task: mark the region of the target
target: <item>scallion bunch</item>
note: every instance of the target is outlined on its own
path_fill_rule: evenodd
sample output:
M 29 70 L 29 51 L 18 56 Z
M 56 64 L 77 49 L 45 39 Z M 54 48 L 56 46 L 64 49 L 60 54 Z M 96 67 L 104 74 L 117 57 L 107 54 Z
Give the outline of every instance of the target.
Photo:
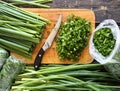
M 110 75 L 109 73 L 104 70 L 104 66 L 101 64 L 88 64 L 84 65 L 78 64 L 75 64 L 71 65 L 47 65 L 41 66 L 41 70 L 35 71 L 29 66 L 26 68 L 24 73 L 19 75 L 14 84 L 12 87 L 11 91 L 25 91 L 23 90 L 30 91 L 118 91 L 120 88 L 120 79 L 115 79 L 114 76 Z
M 47 19 L 43 18 L 40 16 L 30 12 L 24 10 L 10 4 L 6 3 L 2 1 L 0 1 L 0 47 L 4 48 L 10 51 L 17 53 L 26 57 L 30 58 L 34 49 L 36 44 L 40 41 L 42 37 L 42 33 L 47 23 L 49 23 L 49 21 Z

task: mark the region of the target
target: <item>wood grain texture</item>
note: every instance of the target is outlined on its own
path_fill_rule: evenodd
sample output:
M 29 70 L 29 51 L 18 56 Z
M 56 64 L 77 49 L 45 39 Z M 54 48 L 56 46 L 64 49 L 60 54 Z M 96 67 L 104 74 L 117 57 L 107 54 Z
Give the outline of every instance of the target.
M 102 21 L 106 19 L 113 19 L 118 23 L 120 24 L 120 17 L 119 19 L 120 11 L 120 0 L 53 0 L 53 1 L 52 3 L 48 3 L 49 6 L 50 4 L 51 8 L 70 8 L 85 9 L 90 9 L 94 11 L 95 13 L 96 19 L 96 23 L 100 23 Z
M 23 57 L 14 53 L 12 53 L 10 54 L 22 60 L 26 63 L 29 64 L 33 64 L 34 62 L 34 60 L 39 50 L 45 41 L 46 39 L 49 35 L 51 31 L 56 23 L 60 13 L 61 15 L 62 13 L 63 19 L 63 21 L 66 21 L 68 15 L 74 14 L 83 18 L 84 18 L 90 22 L 91 22 L 92 26 L 91 25 L 93 31 L 95 28 L 95 16 L 93 11 L 92 10 L 84 9 L 42 9 L 36 8 L 38 9 L 30 8 L 26 8 L 28 9 L 24 9 L 35 13 L 36 13 L 40 15 L 45 18 L 49 19 L 51 22 L 51 24 L 47 25 L 46 29 L 44 33 L 44 36 L 42 40 L 36 47 L 33 53 L 32 59 L 31 60 Z M 44 57 L 43 55 L 42 63 L 45 64 L 53 63 L 54 64 L 72 64 L 75 63 L 68 60 L 60 61 L 60 60 L 55 47 L 56 47 L 56 43 L 54 40 L 52 47 L 46 51 Z M 79 59 L 79 63 L 84 63 L 82 64 L 91 63 L 93 60 L 94 59 L 90 56 L 88 46 L 87 46 L 82 53 L 82 54 Z

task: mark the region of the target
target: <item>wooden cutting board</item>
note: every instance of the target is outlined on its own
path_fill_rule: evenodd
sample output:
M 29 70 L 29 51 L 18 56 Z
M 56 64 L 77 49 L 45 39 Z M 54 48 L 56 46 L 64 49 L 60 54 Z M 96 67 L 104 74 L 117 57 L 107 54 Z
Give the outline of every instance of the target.
M 36 13 L 45 18 L 49 19 L 51 22 L 51 24 L 47 25 L 46 29 L 44 33 L 44 36 L 42 40 L 36 47 L 33 53 L 32 59 L 28 59 L 17 54 L 13 53 L 10 54 L 24 61 L 25 63 L 29 64 L 33 64 L 36 56 L 39 50 L 44 43 L 46 39 L 50 33 L 57 21 L 59 16 L 58 14 L 62 14 L 63 18 L 62 22 L 63 21 L 66 21 L 68 15 L 75 14 L 77 16 L 79 16 L 86 19 L 86 20 L 90 21 L 92 25 L 91 28 L 92 26 L 92 32 L 95 28 L 95 16 L 93 11 L 92 10 L 84 9 L 42 9 L 36 8 L 38 9 L 34 8 L 24 8 L 25 10 Z M 55 41 L 54 41 L 51 48 L 46 51 L 43 57 L 42 62 L 44 64 L 72 64 L 76 62 L 72 62 L 69 60 L 62 60 L 62 62 L 59 58 L 58 53 L 57 55 L 56 45 Z M 83 51 L 80 57 L 79 58 L 79 63 L 84 63 L 82 64 L 91 63 L 93 60 L 94 59 L 90 56 L 89 51 L 88 45 Z

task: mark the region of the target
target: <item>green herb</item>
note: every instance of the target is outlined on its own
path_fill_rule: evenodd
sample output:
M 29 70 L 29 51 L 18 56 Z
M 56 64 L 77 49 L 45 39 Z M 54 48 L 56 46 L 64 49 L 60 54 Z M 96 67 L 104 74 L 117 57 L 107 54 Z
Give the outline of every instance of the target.
M 46 19 L 39 16 L 39 15 L 26 11 L 15 6 L 4 2 L 2 1 L 0 1 L 0 47 L 1 47 L 8 50 L 19 54 L 26 57 L 31 58 L 33 50 L 34 50 L 36 44 L 39 43 L 42 37 L 42 34 L 44 30 L 47 23 L 49 23 L 49 20 Z
M 79 57 L 81 53 L 87 45 L 88 43 L 88 38 L 90 34 L 91 29 L 91 25 L 90 22 L 86 21 L 86 20 L 74 15 L 69 15 L 71 16 L 68 16 L 67 22 L 64 22 L 61 27 L 59 34 L 59 35 L 56 41 L 57 43 L 57 50 L 60 57 L 60 59 L 69 59 L 74 61 L 78 61 L 78 57 Z
M 110 28 L 102 28 L 98 30 L 95 32 L 93 39 L 93 42 L 95 47 L 103 56 L 107 56 L 111 53 L 114 48 L 116 40 L 114 38 L 112 32 Z
M 75 64 L 71 65 L 43 65 L 41 66 L 41 70 L 35 71 L 31 66 L 27 66 L 24 73 L 19 75 L 14 84 L 12 87 L 11 91 L 21 91 L 25 90 L 30 91 L 52 91 L 85 91 L 116 91 L 120 89 L 119 82 L 120 84 L 120 79 L 116 79 L 107 72 L 104 69 L 104 65 L 100 64 L 88 64 L 84 65 L 78 64 Z

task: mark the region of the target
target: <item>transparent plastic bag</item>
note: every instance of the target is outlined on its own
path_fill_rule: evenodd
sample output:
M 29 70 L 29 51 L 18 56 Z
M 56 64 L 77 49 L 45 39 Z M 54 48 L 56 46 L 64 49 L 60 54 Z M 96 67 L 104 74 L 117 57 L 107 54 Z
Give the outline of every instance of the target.
M 119 28 L 114 20 L 110 19 L 106 20 L 101 23 L 100 22 L 100 26 L 99 24 L 93 33 L 90 40 L 90 44 L 89 48 L 91 56 L 97 61 L 102 64 L 104 64 L 110 62 L 114 63 L 115 62 L 120 62 L 120 55 L 119 57 L 120 53 L 120 32 Z M 113 50 L 110 54 L 109 56 L 105 57 L 100 53 L 98 51 L 95 47 L 93 41 L 93 37 L 96 31 L 102 28 L 106 28 L 106 27 L 111 29 L 112 31 L 113 36 L 116 41 L 115 46 Z
M 114 20 L 110 19 L 106 19 L 108 20 L 105 20 L 98 25 L 95 30 L 92 34 L 90 41 L 90 43 L 89 50 L 91 55 L 95 60 L 101 64 L 105 64 L 105 66 L 106 70 L 107 70 L 113 75 L 117 77 L 120 77 L 120 71 L 119 73 L 120 69 L 120 32 L 119 28 L 117 24 Z M 106 57 L 104 56 L 100 53 L 98 51 L 95 47 L 93 42 L 93 38 L 96 31 L 102 28 L 110 28 L 112 32 L 113 36 L 116 41 L 114 48 L 110 54 Z M 117 68 L 116 66 L 117 64 Z
M 9 54 L 5 49 L 1 48 L 0 49 L 0 71 L 2 67 L 9 55 Z
M 18 74 L 24 70 L 24 66 L 25 66 L 23 62 L 11 56 L 9 56 L 6 61 L 5 64 L 4 64 L 0 74 L 0 91 L 10 91 L 10 89 L 14 80 L 17 76 Z
M 104 68 L 111 74 L 115 77 L 115 78 L 120 79 L 120 63 L 106 63 L 105 65 L 104 63 Z

